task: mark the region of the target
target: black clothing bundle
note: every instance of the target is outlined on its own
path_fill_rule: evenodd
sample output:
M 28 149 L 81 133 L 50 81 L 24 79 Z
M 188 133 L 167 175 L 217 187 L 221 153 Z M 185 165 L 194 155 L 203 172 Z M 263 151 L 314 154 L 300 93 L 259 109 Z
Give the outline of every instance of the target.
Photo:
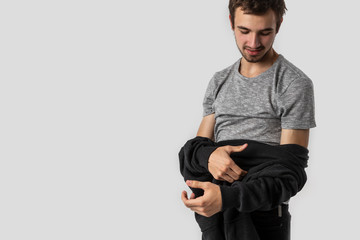
M 306 181 L 306 174 L 304 169 L 307 167 L 308 153 L 308 149 L 296 144 L 290 144 L 274 146 L 251 140 L 238 139 L 234 140 L 221 141 L 217 143 L 205 137 L 197 137 L 188 140 L 179 153 L 180 167 L 180 171 L 185 180 L 209 181 L 220 186 L 222 201 L 222 211 L 210 217 L 205 217 L 195 213 L 195 217 L 203 234 L 203 239 L 229 240 L 234 239 L 252 240 L 265 239 L 259 232 L 259 227 L 256 220 L 262 218 L 255 218 L 263 213 L 278 211 L 278 206 L 288 200 L 303 188 Z M 208 170 L 208 160 L 212 152 L 221 146 L 229 145 L 236 146 L 244 144 L 248 142 L 248 146 L 241 152 L 234 152 L 230 156 L 238 166 L 248 172 L 242 179 L 231 183 L 214 179 Z M 199 189 L 191 188 L 197 198 L 203 194 L 203 190 Z M 274 219 L 274 223 L 279 222 L 279 228 L 283 223 Z M 282 217 L 290 217 L 285 215 Z

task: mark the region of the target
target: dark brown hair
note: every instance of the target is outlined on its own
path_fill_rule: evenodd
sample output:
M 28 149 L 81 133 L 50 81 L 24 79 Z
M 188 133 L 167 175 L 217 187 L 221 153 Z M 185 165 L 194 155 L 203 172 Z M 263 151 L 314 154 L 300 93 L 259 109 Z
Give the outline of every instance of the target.
M 276 18 L 276 32 L 278 32 L 281 22 L 282 18 L 285 13 L 287 9 L 284 0 L 230 0 L 229 3 L 229 9 L 232 26 L 234 26 L 234 22 L 235 12 L 238 7 L 240 7 L 245 13 L 252 14 L 258 14 L 260 15 L 265 13 L 270 9 L 271 9 L 275 12 Z

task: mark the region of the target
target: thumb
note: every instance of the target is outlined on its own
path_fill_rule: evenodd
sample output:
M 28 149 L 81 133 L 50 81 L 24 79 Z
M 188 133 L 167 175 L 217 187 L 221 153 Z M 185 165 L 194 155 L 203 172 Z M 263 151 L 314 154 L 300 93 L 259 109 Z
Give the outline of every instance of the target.
M 186 183 L 189 187 L 195 188 L 199 188 L 204 189 L 206 188 L 206 183 L 204 182 L 202 182 L 194 180 L 187 180 Z
M 246 142 L 245 144 L 238 146 L 230 146 L 229 149 L 229 153 L 238 152 L 240 152 L 244 150 L 248 145 Z

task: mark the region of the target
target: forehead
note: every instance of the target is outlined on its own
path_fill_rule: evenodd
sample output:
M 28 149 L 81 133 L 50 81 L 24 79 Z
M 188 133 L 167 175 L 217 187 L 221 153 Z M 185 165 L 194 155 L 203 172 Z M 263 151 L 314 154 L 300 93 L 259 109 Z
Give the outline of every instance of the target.
M 235 27 L 240 26 L 247 27 L 245 28 L 257 30 L 268 28 L 274 28 L 276 25 L 276 17 L 274 11 L 270 9 L 264 14 L 260 15 L 256 14 L 251 14 L 245 13 L 240 7 L 236 9 L 234 19 L 234 23 Z

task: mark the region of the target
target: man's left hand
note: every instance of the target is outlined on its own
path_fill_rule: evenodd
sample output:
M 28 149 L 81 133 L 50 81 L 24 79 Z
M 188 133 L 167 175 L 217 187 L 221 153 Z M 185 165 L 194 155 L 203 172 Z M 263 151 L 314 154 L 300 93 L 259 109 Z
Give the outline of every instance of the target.
M 191 194 L 190 199 L 188 199 L 186 191 L 183 191 L 181 197 L 186 207 L 190 208 L 193 211 L 197 213 L 206 217 L 209 217 L 221 211 L 222 205 L 221 191 L 219 186 L 210 182 L 203 182 L 192 180 L 187 180 L 186 183 L 189 187 L 196 188 L 200 188 L 204 190 L 204 195 L 197 198 L 196 199 L 194 193 Z

